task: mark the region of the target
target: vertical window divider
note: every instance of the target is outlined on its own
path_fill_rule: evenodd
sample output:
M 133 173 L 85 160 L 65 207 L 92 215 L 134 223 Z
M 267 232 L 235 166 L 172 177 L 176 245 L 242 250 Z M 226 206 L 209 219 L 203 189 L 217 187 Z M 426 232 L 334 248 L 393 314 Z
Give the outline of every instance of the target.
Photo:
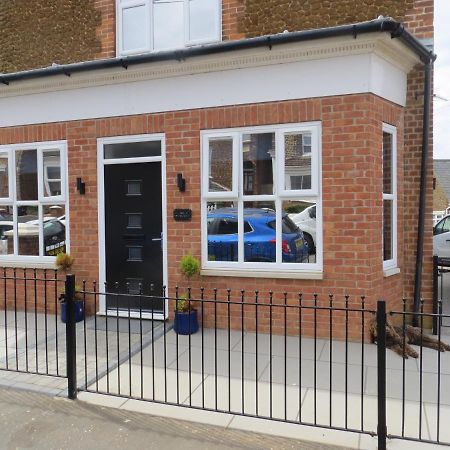
M 285 167 L 284 169 L 285 161 L 285 140 L 284 136 L 285 134 L 283 130 L 276 130 L 275 135 L 275 168 L 276 180 L 274 180 L 274 188 L 276 216 L 276 264 L 281 266 L 282 262 L 282 195 L 285 190 Z
M 190 40 L 190 27 L 189 0 L 184 0 L 183 5 L 183 10 L 184 18 L 183 22 L 184 26 L 184 45 L 186 46 L 189 44 Z
M 237 150 L 237 158 L 233 158 L 235 162 L 233 164 L 233 192 L 235 188 L 238 200 L 238 262 L 242 264 L 245 260 L 244 235 L 244 202 L 241 195 L 239 193 L 243 192 L 243 143 L 243 134 L 234 133 L 233 140 L 233 147 L 236 146 Z M 237 170 L 234 170 L 234 164 L 237 163 Z M 234 185 L 235 179 L 238 184 Z
M 39 256 L 44 256 L 45 252 L 45 246 L 44 239 L 43 226 L 44 220 L 43 213 L 44 215 L 43 206 L 40 202 L 38 208 L 39 232 L 38 230 L 39 238 Z

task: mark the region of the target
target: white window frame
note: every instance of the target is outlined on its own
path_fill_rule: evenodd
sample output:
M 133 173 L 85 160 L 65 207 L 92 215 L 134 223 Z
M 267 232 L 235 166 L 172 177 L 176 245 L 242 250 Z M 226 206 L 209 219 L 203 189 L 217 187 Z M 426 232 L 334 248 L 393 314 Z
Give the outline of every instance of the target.
M 56 257 L 44 255 L 43 218 L 43 207 L 49 205 L 64 205 L 65 211 L 65 232 L 66 252 L 70 252 L 69 206 L 67 183 L 67 141 L 47 141 L 43 142 L 37 142 L 20 144 L 0 145 L 0 154 L 8 154 L 8 197 L 0 198 L 0 205 L 13 206 L 13 223 L 15 228 L 14 237 L 14 253 L 7 255 L 0 255 L 0 265 L 7 266 L 18 266 L 27 267 L 31 265 L 34 267 L 53 267 Z M 20 150 L 28 151 L 31 150 L 37 150 L 37 156 L 38 200 L 17 200 L 16 181 L 16 151 Z M 17 212 L 17 207 L 22 205 L 33 206 L 38 206 L 39 236 L 39 256 L 35 255 L 19 255 L 18 251 Z M 43 155 L 47 151 L 60 151 L 61 187 L 61 195 L 53 196 L 44 196 L 44 178 Z
M 216 130 L 201 130 L 201 166 L 202 170 L 201 179 L 202 188 L 201 223 L 202 269 L 217 269 L 225 271 L 255 271 L 281 273 L 321 273 L 323 269 L 323 232 L 322 209 L 321 174 L 321 122 L 310 122 L 306 123 L 274 125 Z M 311 199 L 316 198 L 316 262 L 306 263 L 292 263 L 282 262 L 281 244 L 282 240 L 281 214 L 282 202 L 286 200 L 298 201 Z M 278 262 L 244 262 L 243 204 L 247 201 L 274 201 L 277 212 L 277 219 L 276 236 L 277 246 L 276 253 Z M 243 134 L 275 133 L 276 157 L 276 169 L 274 183 L 274 195 L 243 195 L 243 177 L 242 173 L 243 161 L 242 154 Z M 239 229 L 238 240 L 238 261 L 208 261 L 207 203 L 215 201 L 234 201 L 238 206 Z M 311 156 L 311 189 L 299 190 L 290 190 L 285 188 L 285 180 L 289 175 L 284 172 L 284 134 L 311 132 L 312 136 Z M 208 139 L 217 137 L 231 137 L 233 141 L 233 190 L 228 192 L 209 192 L 209 150 Z
M 116 56 L 125 56 L 144 53 L 161 51 L 159 49 L 155 49 L 153 35 L 154 0 L 116 0 Z M 146 45 L 144 47 L 128 50 L 123 50 L 123 28 L 122 11 L 125 9 L 141 6 L 145 8 L 146 21 L 148 25 L 145 36 Z M 218 15 L 217 19 L 218 27 L 216 36 L 209 39 L 201 39 L 193 40 L 189 38 L 190 23 L 189 12 L 189 4 L 190 0 L 166 0 L 167 2 L 172 1 L 183 2 L 184 44 L 183 48 L 222 41 L 222 0 L 210 0 L 218 2 Z M 178 50 L 181 48 L 172 48 L 164 49 L 164 51 Z
M 382 214 L 381 239 L 382 246 L 383 268 L 385 270 L 397 268 L 397 249 L 398 245 L 397 234 L 397 128 L 384 122 L 382 128 L 382 133 L 389 133 L 392 137 L 392 148 L 391 163 L 392 171 L 391 169 L 392 179 L 392 192 L 391 194 L 383 192 L 383 184 L 382 186 Z M 391 238 L 392 242 L 392 258 L 388 260 L 384 260 L 384 201 L 392 201 L 392 234 Z M 381 152 L 382 170 L 383 172 L 383 148 L 381 148 Z M 382 179 L 382 183 L 383 183 L 384 173 Z

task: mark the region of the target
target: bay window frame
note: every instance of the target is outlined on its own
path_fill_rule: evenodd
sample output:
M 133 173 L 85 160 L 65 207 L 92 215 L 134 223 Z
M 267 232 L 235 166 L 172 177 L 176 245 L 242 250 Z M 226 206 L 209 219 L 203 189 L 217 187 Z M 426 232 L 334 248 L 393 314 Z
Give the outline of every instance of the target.
M 387 133 L 392 136 L 391 168 L 392 184 L 392 193 L 385 193 L 382 186 L 382 218 L 381 237 L 383 261 L 383 270 L 397 269 L 398 263 L 397 259 L 398 255 L 398 239 L 397 232 L 398 234 L 397 221 L 397 205 L 398 201 L 397 188 L 397 128 L 387 123 L 383 123 L 382 128 L 382 134 Z M 384 207 L 385 201 L 392 202 L 392 224 L 391 231 L 392 253 L 392 258 L 387 260 L 384 259 Z M 381 149 L 382 155 L 381 159 L 382 163 L 382 172 L 383 170 L 383 148 Z M 384 179 L 384 171 L 383 173 L 382 180 Z
M 9 266 L 16 266 L 20 265 L 26 267 L 29 263 L 38 268 L 40 264 L 44 267 L 52 266 L 56 258 L 55 256 L 45 256 L 45 246 L 43 232 L 44 206 L 64 205 L 65 225 L 65 240 L 66 252 L 70 252 L 69 205 L 67 182 L 68 175 L 67 158 L 67 141 L 44 141 L 40 142 L 0 145 L 0 154 L 8 154 L 8 197 L 0 197 L 0 205 L 11 206 L 13 210 L 13 238 L 14 250 L 13 254 L 0 255 L 0 265 Z M 36 200 L 17 200 L 17 188 L 16 153 L 21 150 L 26 151 L 36 150 L 37 161 L 37 187 L 38 195 Z M 21 206 L 36 206 L 38 210 L 38 223 L 39 255 L 19 255 L 18 208 Z M 43 154 L 49 151 L 59 151 L 60 158 L 61 194 L 54 196 L 45 196 L 44 189 L 44 177 Z
M 280 273 L 298 272 L 323 273 L 323 229 L 322 218 L 321 159 L 322 141 L 321 143 L 322 126 L 320 121 L 294 124 L 281 124 L 223 129 L 201 130 L 201 239 L 202 269 L 215 269 L 219 271 L 236 270 L 244 272 L 253 271 Z M 303 263 L 282 262 L 282 205 L 284 201 L 307 201 L 314 198 L 316 206 L 316 261 Z M 269 201 L 275 203 L 276 215 L 276 262 L 245 262 L 244 247 L 244 204 L 250 201 L 254 202 L 263 201 Z M 242 150 L 245 134 L 264 134 L 274 132 L 276 154 L 273 184 L 274 194 L 244 195 L 243 158 Z M 238 228 L 238 261 L 208 261 L 207 203 L 215 201 L 227 201 L 234 202 L 237 208 Z M 311 132 L 312 136 L 311 154 L 306 157 L 311 158 L 311 189 L 299 190 L 292 190 L 286 189 L 284 160 L 285 150 L 284 134 Z M 209 192 L 209 138 L 228 137 L 233 138 L 233 190 L 225 192 Z M 236 177 L 238 185 L 236 189 Z

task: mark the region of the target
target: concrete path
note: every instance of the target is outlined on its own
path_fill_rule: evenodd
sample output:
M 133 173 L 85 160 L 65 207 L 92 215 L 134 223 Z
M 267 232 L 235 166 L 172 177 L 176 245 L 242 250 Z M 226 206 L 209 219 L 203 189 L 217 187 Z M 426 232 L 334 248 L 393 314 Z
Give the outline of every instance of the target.
M 73 450 L 81 448 L 85 450 L 144 449 L 172 450 L 179 448 L 186 450 L 278 449 L 327 450 L 337 450 L 342 447 L 313 443 L 206 425 L 192 423 L 174 419 L 157 417 L 121 409 L 115 409 L 67 400 L 62 398 L 52 398 L 42 394 L 0 389 L 0 449 L 26 449 L 43 450 L 62 449 Z

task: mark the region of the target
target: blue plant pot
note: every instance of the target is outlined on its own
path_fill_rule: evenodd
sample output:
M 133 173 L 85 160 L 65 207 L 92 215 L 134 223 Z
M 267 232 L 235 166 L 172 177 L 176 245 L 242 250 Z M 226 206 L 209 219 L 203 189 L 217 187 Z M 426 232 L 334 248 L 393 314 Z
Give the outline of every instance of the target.
M 78 322 L 82 321 L 84 318 L 84 306 L 83 301 L 75 301 L 75 321 Z M 67 303 L 64 301 L 61 302 L 61 321 L 66 324 L 67 316 L 66 307 Z
M 199 328 L 197 312 L 198 311 L 194 310 L 189 312 L 183 312 L 175 311 L 174 324 L 173 328 L 176 333 L 182 335 L 186 335 L 193 334 L 197 332 Z

